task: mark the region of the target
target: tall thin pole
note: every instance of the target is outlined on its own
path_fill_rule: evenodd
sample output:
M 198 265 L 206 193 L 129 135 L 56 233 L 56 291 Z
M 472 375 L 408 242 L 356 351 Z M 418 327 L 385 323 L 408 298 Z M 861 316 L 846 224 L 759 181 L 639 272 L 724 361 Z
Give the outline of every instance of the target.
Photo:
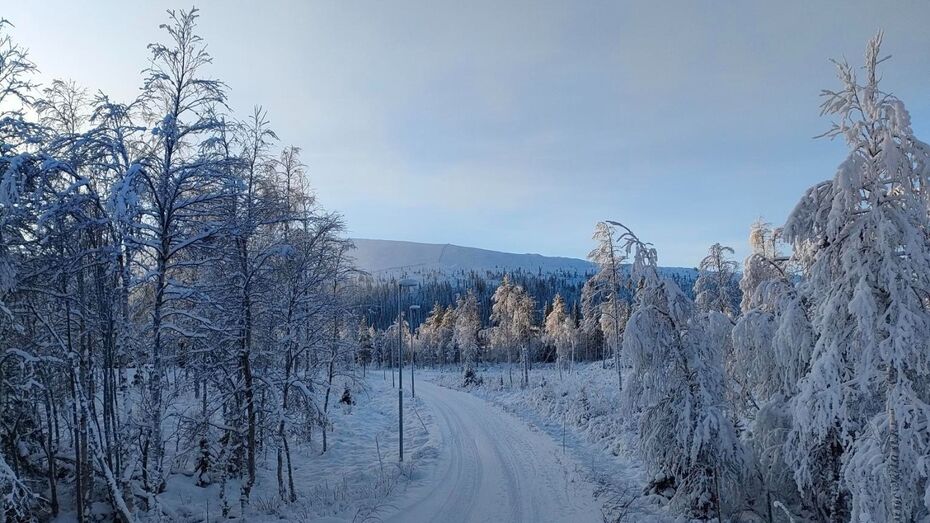
M 411 339 L 410 348 L 411 360 L 410 371 L 411 393 L 411 397 L 415 397 L 415 383 L 414 379 L 415 359 L 415 355 L 413 333 L 412 326 L 414 313 L 411 309 L 410 319 L 411 317 L 411 334 L 410 332 Z
M 398 364 L 398 402 L 399 424 L 399 462 L 403 462 L 404 453 L 403 446 L 403 383 L 402 379 L 403 357 L 403 333 L 402 329 L 403 317 L 403 311 L 401 307 L 401 293 L 403 288 L 400 282 L 398 282 L 397 295 L 398 319 L 398 349 L 399 353 Z
M 413 323 L 415 318 L 419 322 L 419 315 L 414 316 L 419 310 L 419 305 L 411 305 L 410 309 L 411 313 L 410 315 L 411 321 L 411 361 L 410 375 L 411 387 L 411 396 L 415 398 L 415 383 L 414 379 L 415 359 L 416 352 L 413 349 L 414 346 L 413 341 L 414 334 L 413 333 Z

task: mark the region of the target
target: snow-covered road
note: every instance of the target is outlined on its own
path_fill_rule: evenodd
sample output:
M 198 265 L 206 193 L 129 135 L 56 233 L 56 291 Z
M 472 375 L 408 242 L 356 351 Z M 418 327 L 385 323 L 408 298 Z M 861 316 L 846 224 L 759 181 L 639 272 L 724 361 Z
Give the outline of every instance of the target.
M 600 509 L 592 494 L 592 485 L 582 480 L 570 458 L 564 456 L 559 446 L 546 434 L 532 430 L 524 422 L 505 412 L 498 407 L 472 395 L 421 381 L 417 385 L 417 394 L 432 411 L 440 433 L 439 459 L 433 472 L 413 486 L 395 505 L 400 511 L 386 521 L 398 523 L 441 522 L 602 522 Z

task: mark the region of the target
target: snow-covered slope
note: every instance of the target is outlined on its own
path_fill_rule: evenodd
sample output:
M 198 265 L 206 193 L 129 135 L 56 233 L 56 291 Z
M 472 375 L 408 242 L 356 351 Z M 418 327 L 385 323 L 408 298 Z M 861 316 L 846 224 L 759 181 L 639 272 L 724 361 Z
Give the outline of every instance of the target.
M 375 276 L 389 276 L 400 273 L 450 273 L 458 271 L 510 271 L 521 270 L 533 273 L 576 273 L 580 275 L 593 272 L 596 268 L 591 262 L 582 259 L 565 257 L 554 257 L 528 253 L 524 254 L 510 253 L 450 244 L 435 244 L 403 241 L 356 238 L 352 240 L 356 247 L 351 253 L 358 268 Z M 671 267 L 660 267 L 660 273 L 684 281 L 692 281 L 697 275 L 695 268 Z
M 535 272 L 577 271 L 581 274 L 595 269 L 589 261 L 574 258 L 542 256 L 538 254 L 516 254 L 448 244 L 433 244 L 401 241 L 370 239 L 352 239 L 357 248 L 351 252 L 359 268 L 374 275 L 384 275 L 402 271 L 417 272 L 431 271 L 448 272 L 460 270 L 521 270 Z

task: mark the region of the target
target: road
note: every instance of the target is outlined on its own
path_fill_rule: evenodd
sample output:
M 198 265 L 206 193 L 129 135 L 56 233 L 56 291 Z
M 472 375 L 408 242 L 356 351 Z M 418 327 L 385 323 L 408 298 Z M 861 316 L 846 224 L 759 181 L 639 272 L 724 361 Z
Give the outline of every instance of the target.
M 592 486 L 580 478 L 571 459 L 563 455 L 561 448 L 545 433 L 533 430 L 524 422 L 496 406 L 470 394 L 421 381 L 417 385 L 417 394 L 432 411 L 441 435 L 440 453 L 434 472 L 414 486 L 395 504 L 399 512 L 386 520 L 393 523 L 446 522 L 602 522 L 599 504 L 593 499 Z

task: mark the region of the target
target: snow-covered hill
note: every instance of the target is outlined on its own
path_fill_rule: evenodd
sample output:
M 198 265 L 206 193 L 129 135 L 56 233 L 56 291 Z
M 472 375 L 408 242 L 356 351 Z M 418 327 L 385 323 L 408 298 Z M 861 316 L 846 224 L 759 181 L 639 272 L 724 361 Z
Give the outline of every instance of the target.
M 357 248 L 350 253 L 355 259 L 357 267 L 375 276 L 388 276 L 399 273 L 424 273 L 429 272 L 450 273 L 458 271 L 516 271 L 554 273 L 559 272 L 585 274 L 595 270 L 594 265 L 587 260 L 565 257 L 553 257 L 530 253 L 520 254 L 447 244 L 436 244 L 389 240 L 356 238 L 352 240 Z M 697 277 L 694 268 L 664 267 L 660 270 L 666 275 L 677 275 L 686 279 Z
M 386 275 L 398 272 L 425 272 L 429 271 L 448 272 L 463 270 L 522 270 L 532 272 L 576 271 L 582 273 L 594 270 L 594 266 L 588 261 L 574 258 L 544 256 L 537 254 L 516 254 L 448 244 L 433 244 L 403 241 L 371 239 L 352 239 L 357 248 L 351 252 L 359 268 L 376 276 Z

